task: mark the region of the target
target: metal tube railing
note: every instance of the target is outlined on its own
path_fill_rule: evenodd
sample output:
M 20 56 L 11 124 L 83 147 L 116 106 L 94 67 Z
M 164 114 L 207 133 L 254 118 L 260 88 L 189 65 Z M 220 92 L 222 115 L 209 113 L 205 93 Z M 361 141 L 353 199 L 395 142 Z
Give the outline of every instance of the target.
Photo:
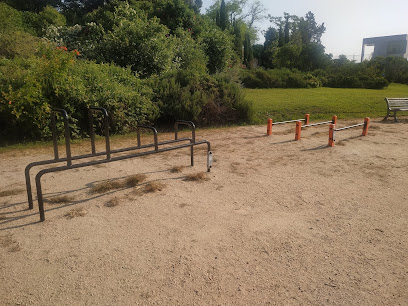
M 181 120 L 177 120 L 175 123 L 174 127 L 175 131 L 175 140 L 179 139 L 178 138 L 178 133 L 179 125 L 186 125 L 191 127 L 192 131 L 192 137 L 190 142 L 193 143 L 195 143 L 195 125 L 193 122 L 189 121 Z M 194 166 L 194 150 L 193 146 L 191 146 L 190 151 L 191 162 L 191 166 Z
M 64 124 L 65 135 L 66 153 L 67 158 L 66 156 L 67 165 L 69 166 L 72 164 L 71 157 L 70 139 L 69 122 L 69 118 L 67 112 L 63 109 L 52 109 L 51 113 L 52 123 L 53 145 L 54 143 L 54 154 L 55 160 L 59 160 L 58 149 L 57 139 L 56 122 L 56 114 L 58 113 L 62 115 L 63 116 Z
M 26 166 L 25 171 L 25 175 L 27 194 L 28 201 L 29 205 L 29 209 L 33 209 L 33 202 L 31 188 L 31 184 L 30 171 L 33 167 L 38 166 L 51 164 L 56 163 L 63 162 L 67 160 L 66 158 L 62 158 L 58 160 L 49 160 L 34 162 Z M 120 153 L 152 147 L 155 145 L 153 144 L 148 144 L 140 146 L 124 148 L 120 149 L 111 150 L 111 154 Z M 93 154 L 88 154 L 77 156 L 72 157 L 72 160 L 77 160 L 106 155 L 106 152 L 100 152 Z M 164 145 L 185 141 L 190 141 L 191 144 L 191 138 L 181 138 L 183 139 L 165 141 L 157 143 L 160 145 Z
M 148 129 L 152 130 L 154 135 L 154 142 L 155 150 L 158 151 L 158 141 L 157 130 L 153 126 L 141 125 L 137 125 L 137 138 L 139 148 L 141 145 L 140 134 L 140 130 L 141 128 Z
M 143 152 L 138 153 L 124 156 L 115 157 L 108 160 L 107 159 L 88 162 L 69 166 L 65 166 L 46 169 L 39 171 L 35 178 L 36 183 L 37 197 L 39 207 L 40 221 L 45 221 L 45 213 L 44 209 L 43 196 L 41 184 L 41 178 L 44 174 L 48 173 L 57 172 L 63 171 L 71 169 L 75 169 L 89 166 L 93 166 L 110 162 L 118 161 L 153 154 L 160 153 L 183 148 L 196 145 L 207 144 L 207 171 L 210 172 L 211 165 L 209 156 L 211 156 L 211 146 L 209 142 L 204 140 L 198 142 L 171 147 L 158 150 Z
M 322 122 L 306 125 L 304 125 L 300 128 L 303 128 L 315 126 L 326 124 L 333 123 L 333 121 L 328 121 L 324 122 Z
M 333 147 L 335 143 L 336 138 L 335 140 L 336 132 L 339 131 L 346 130 L 352 128 L 363 126 L 362 135 L 362 136 L 366 136 L 368 132 L 368 128 L 370 119 L 371 118 L 367 117 L 364 119 L 364 123 L 348 126 L 341 128 L 336 129 L 335 126 L 335 124 L 331 124 L 329 128 L 329 139 L 328 146 Z
M 105 139 L 106 151 L 107 159 L 111 158 L 110 142 L 109 133 L 109 116 L 105 108 L 99 107 L 90 107 L 89 110 L 90 135 L 91 140 L 91 144 L 92 154 L 94 155 L 96 154 L 95 143 L 95 137 L 93 123 L 93 113 L 96 112 L 100 112 L 103 114 L 104 118 Z
M 297 120 L 293 120 L 278 122 L 273 122 L 272 125 L 276 125 L 288 123 L 300 121 L 305 121 L 305 119 L 295 119 Z
M 332 121 L 319 122 L 317 123 L 307 124 L 302 126 L 301 120 L 300 120 L 296 122 L 295 137 L 295 141 L 296 141 L 300 140 L 301 136 L 301 129 L 304 128 L 316 126 L 327 124 L 333 124 L 335 125 L 337 121 L 337 116 L 336 115 L 332 116 Z
M 25 176 L 29 209 L 33 209 L 33 201 L 31 185 L 30 170 L 36 166 L 45 165 L 62 162 L 67 162 L 66 166 L 52 168 L 41 170 L 36 177 L 38 202 L 42 207 L 40 209 L 41 221 L 44 220 L 43 206 L 42 198 L 41 185 L 40 179 L 42 174 L 78 168 L 131 158 L 156 153 L 164 152 L 188 147 L 192 148 L 196 145 L 207 144 L 208 148 L 207 157 L 207 170 L 209 173 L 212 166 L 212 155 L 210 143 L 206 141 L 195 142 L 195 126 L 193 122 L 179 120 L 181 121 L 176 122 L 176 130 L 175 139 L 161 142 L 158 142 L 157 130 L 153 126 L 137 125 L 138 146 L 112 150 L 110 149 L 108 115 L 106 109 L 98 107 L 90 107 L 89 114 L 91 129 L 90 133 L 91 139 L 92 153 L 71 157 L 68 117 L 67 112 L 62 109 L 54 109 L 51 114 L 54 146 L 54 159 L 35 162 L 28 164 L 25 169 Z M 104 114 L 105 126 L 106 152 L 97 153 L 95 149 L 95 140 L 93 128 L 92 111 L 100 111 Z M 66 145 L 67 156 L 64 158 L 59 158 L 58 153 L 58 148 L 56 130 L 56 113 L 61 113 L 64 117 Z M 140 145 L 140 128 L 144 128 L 152 130 L 154 134 L 154 144 Z M 178 139 L 177 135 L 178 125 L 182 124 L 192 126 L 192 138 L 184 138 Z M 112 158 L 111 154 L 137 150 L 150 147 L 155 147 L 154 151 L 135 153 L 129 155 Z M 80 163 L 72 166 L 72 160 L 77 160 L 101 156 L 107 155 L 107 159 Z M 188 141 L 191 143 L 159 149 L 158 145 L 164 145 L 181 142 Z M 192 155 L 191 160 L 193 166 L 193 157 Z M 193 155 L 193 149 L 191 149 L 191 154 Z
M 348 129 L 361 126 L 365 125 L 367 123 L 360 123 L 362 124 L 358 124 L 345 127 L 336 129 L 333 130 L 335 131 L 339 131 Z

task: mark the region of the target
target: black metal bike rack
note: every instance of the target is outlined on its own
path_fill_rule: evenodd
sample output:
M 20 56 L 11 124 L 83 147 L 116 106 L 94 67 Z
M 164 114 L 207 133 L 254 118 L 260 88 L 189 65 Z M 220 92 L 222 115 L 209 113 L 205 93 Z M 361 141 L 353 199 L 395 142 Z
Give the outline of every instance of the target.
M 41 180 L 42 176 L 48 173 L 58 172 L 117 161 L 180 149 L 190 147 L 191 162 L 191 166 L 194 166 L 193 147 L 197 145 L 207 145 L 207 170 L 209 173 L 212 166 L 212 155 L 210 142 L 204 140 L 200 141 L 196 141 L 195 134 L 195 126 L 193 122 L 181 120 L 175 122 L 175 139 L 161 142 L 158 141 L 157 131 L 153 126 L 141 125 L 137 125 L 137 146 L 119 149 L 111 150 L 110 145 L 108 115 L 106 109 L 99 107 L 90 107 L 89 112 L 91 147 L 92 153 L 78 156 L 71 156 L 69 123 L 67 112 L 62 109 L 54 109 L 51 114 L 54 151 L 54 159 L 34 162 L 27 165 L 25 169 L 25 173 L 26 185 L 29 209 L 33 209 L 33 199 L 31 186 L 30 171 L 33 167 L 63 162 L 68 163 L 64 166 L 56 167 L 40 170 L 35 177 L 38 204 L 39 208 L 40 220 L 44 222 L 45 216 Z M 93 114 L 100 111 L 104 117 L 105 138 L 106 152 L 96 152 L 95 143 L 95 138 L 93 126 Z M 60 158 L 58 152 L 56 118 L 57 113 L 62 114 L 64 121 L 66 157 Z M 154 135 L 154 143 L 150 144 L 142 145 L 140 138 L 140 129 L 148 129 L 152 131 Z M 186 125 L 191 127 L 192 131 L 192 137 L 178 139 L 178 133 L 179 125 Z M 98 157 L 106 155 L 106 159 L 96 160 L 74 164 L 71 162 L 73 161 L 95 157 Z M 113 154 L 139 150 L 154 147 L 154 150 L 139 152 L 113 157 Z M 185 142 L 186 140 L 190 143 L 181 144 L 171 147 L 159 148 L 159 146 Z

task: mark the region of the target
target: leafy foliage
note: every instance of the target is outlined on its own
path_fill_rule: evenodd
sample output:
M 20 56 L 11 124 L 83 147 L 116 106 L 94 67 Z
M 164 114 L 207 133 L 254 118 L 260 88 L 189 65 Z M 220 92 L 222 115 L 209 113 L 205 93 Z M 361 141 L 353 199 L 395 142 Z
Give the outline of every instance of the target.
M 334 61 L 334 64 L 324 71 L 322 70 L 316 72 L 322 79 L 324 86 L 339 88 L 358 88 L 381 89 L 388 86 L 388 80 L 381 75 L 381 71 L 374 65 L 368 62 L 365 62 L 357 64 L 353 62 L 340 60 L 341 61 Z
M 244 99 L 243 93 L 240 87 L 237 83 L 230 80 L 224 75 L 218 74 L 214 76 L 204 75 L 200 75 L 191 70 L 178 70 L 180 71 L 170 73 L 154 81 L 155 97 L 160 109 L 160 117 L 162 121 L 171 122 L 178 119 L 194 120 L 201 124 L 225 124 L 237 122 L 243 122 L 251 120 L 251 104 Z
M 298 70 L 294 69 L 291 70 L 286 68 L 278 69 L 267 70 L 260 68 L 259 69 L 247 70 L 243 70 L 241 73 L 241 77 L 243 85 L 247 88 L 314 88 L 322 86 L 321 80 L 317 77 L 309 73 L 304 73 Z
M 68 51 L 63 48 L 56 49 L 45 45 L 40 51 L 41 57 L 31 57 L 27 59 L 3 59 L 0 63 L 0 110 L 2 139 L 39 139 L 49 137 L 49 115 L 52 108 L 63 108 L 72 115 L 71 128 L 74 135 L 82 136 L 86 135 L 87 126 L 86 109 L 90 106 L 101 106 L 106 108 L 111 115 L 110 127 L 113 133 L 127 132 L 136 121 L 142 122 L 157 115 L 157 110 L 150 100 L 151 91 L 130 70 L 107 64 L 96 64 L 92 62 L 76 60 L 78 53 Z
M 85 13 L 88 2 L 66 1 L 65 5 L 82 5 L 81 24 L 66 26 L 64 17 L 53 8 L 45 6 L 39 13 L 18 11 L 0 2 L 0 16 L 4 17 L 4 28 L 0 30 L 0 95 L 0 125 L 2 141 L 43 139 L 50 136 L 49 117 L 52 108 L 65 108 L 70 115 L 71 133 L 77 137 L 87 136 L 87 107 L 92 106 L 106 107 L 110 115 L 110 128 L 112 133 L 128 132 L 137 122 L 154 121 L 164 122 L 180 118 L 197 121 L 204 124 L 220 124 L 251 120 L 251 105 L 244 100 L 241 88 L 235 77 L 229 76 L 237 59 L 233 47 L 233 36 L 227 31 L 222 31 L 207 19 L 197 16 L 189 3 L 179 0 L 129 1 L 112 0 L 100 5 L 95 2 L 96 9 Z M 46 43 L 35 36 L 45 37 L 50 43 Z M 64 7 L 65 16 L 71 21 Z

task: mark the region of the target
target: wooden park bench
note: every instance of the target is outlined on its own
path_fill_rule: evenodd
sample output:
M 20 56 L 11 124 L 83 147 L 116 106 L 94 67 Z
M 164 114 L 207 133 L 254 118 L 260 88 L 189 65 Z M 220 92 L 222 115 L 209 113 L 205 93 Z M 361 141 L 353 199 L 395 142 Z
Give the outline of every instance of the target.
M 397 122 L 396 113 L 398 111 L 408 111 L 408 98 L 385 98 L 385 99 L 387 103 L 387 114 L 383 121 L 386 121 L 388 117 L 389 117 L 391 112 L 394 112 L 394 121 Z

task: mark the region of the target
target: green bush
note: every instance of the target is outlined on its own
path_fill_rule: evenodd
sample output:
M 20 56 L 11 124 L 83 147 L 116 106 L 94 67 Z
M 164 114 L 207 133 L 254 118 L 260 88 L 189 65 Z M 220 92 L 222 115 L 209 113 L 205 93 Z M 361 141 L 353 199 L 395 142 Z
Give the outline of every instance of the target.
M 104 16 L 111 19 L 111 24 L 108 29 L 104 29 L 102 25 L 97 23 L 91 22 L 83 26 L 77 25 L 70 27 L 50 27 L 47 33 L 46 37 L 52 41 L 66 46 L 71 49 L 78 49 L 85 58 L 102 62 L 112 62 L 122 67 L 131 67 L 133 71 L 137 71 L 141 76 L 146 77 L 156 74 L 160 74 L 169 70 L 179 67 L 179 63 L 175 53 L 176 47 L 176 40 L 167 27 L 161 24 L 158 18 L 148 19 L 146 15 L 143 11 L 137 11 L 133 9 L 127 4 L 121 4 L 116 7 L 114 13 Z M 103 20 L 105 25 L 109 24 L 107 20 Z
M 212 76 L 204 74 L 198 74 L 194 71 L 190 70 L 174 71 L 154 80 L 152 86 L 154 89 L 154 100 L 158 103 L 160 111 L 160 121 L 168 123 L 178 119 L 192 120 L 202 125 L 221 124 L 229 124 L 239 122 L 247 122 L 251 120 L 252 116 L 252 105 L 244 99 L 243 91 L 238 84 L 227 79 L 226 76 L 219 74 Z
M 336 88 L 358 88 L 377 89 L 381 89 L 388 86 L 388 82 L 382 75 L 381 71 L 376 66 L 369 63 L 370 62 L 357 63 L 346 61 L 339 61 L 334 63 L 331 67 L 327 69 L 323 72 L 324 76 L 324 86 Z M 318 72 L 322 75 L 322 70 Z
M 66 20 L 65 16 L 61 14 L 54 8 L 50 6 L 46 6 L 40 13 L 28 12 L 23 12 L 22 20 L 23 20 L 25 31 L 30 33 L 34 35 L 41 36 L 46 33 L 47 28 L 52 25 L 55 26 L 63 26 L 66 24 Z
M 249 88 L 314 88 L 322 86 L 322 84 L 319 78 L 309 73 L 305 73 L 295 69 L 273 69 L 267 70 L 260 68 L 259 69 L 249 70 L 243 69 L 240 76 L 244 87 Z
M 402 57 L 393 57 L 378 57 L 373 59 L 366 64 L 369 66 L 373 66 L 380 71 L 382 75 L 386 78 L 389 83 L 393 82 L 397 83 L 408 84 L 408 60 Z
M 22 12 L 20 12 L 17 10 L 13 8 L 2 2 L 0 2 L 0 33 L 4 32 L 13 31 L 19 31 L 23 30 Z
M 85 136 L 88 130 L 87 116 L 86 111 L 89 106 L 99 106 L 104 107 L 108 110 L 110 117 L 110 128 L 113 133 L 120 133 L 129 131 L 138 122 L 154 119 L 157 115 L 157 107 L 150 101 L 151 91 L 129 68 L 123 68 L 108 64 L 102 64 L 76 59 L 78 53 L 61 48 L 57 49 L 48 46 L 42 48 L 40 57 L 6 59 L 0 60 L 0 127 L 1 139 L 5 141 L 15 141 L 39 139 L 44 139 L 50 136 L 49 123 L 50 112 L 52 108 L 65 108 L 71 117 L 71 129 L 74 136 Z
M 235 61 L 233 47 L 232 38 L 229 34 L 224 31 L 221 31 L 218 27 L 208 28 L 208 31 L 204 32 L 201 37 L 202 41 L 202 45 L 205 53 L 209 60 L 207 66 L 210 74 L 214 74 L 218 72 L 221 72 L 228 68 L 232 66 L 234 61 Z

